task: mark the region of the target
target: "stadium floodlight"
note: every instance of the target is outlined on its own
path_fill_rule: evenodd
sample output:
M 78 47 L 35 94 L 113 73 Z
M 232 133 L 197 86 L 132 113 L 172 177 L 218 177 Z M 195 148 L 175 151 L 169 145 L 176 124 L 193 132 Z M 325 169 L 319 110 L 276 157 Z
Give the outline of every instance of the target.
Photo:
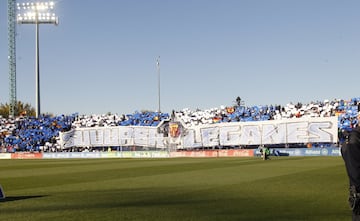
M 17 24 L 35 24 L 36 28 L 36 56 L 35 54 L 36 60 L 35 64 L 36 80 L 36 117 L 38 118 L 40 114 L 40 83 L 39 48 L 39 24 L 51 24 L 58 25 L 58 17 L 53 12 L 55 4 L 54 2 L 29 2 L 25 3 L 17 3 L 17 12 L 18 10 L 17 19 Z
M 57 25 L 58 23 L 58 17 L 53 13 L 52 12 L 54 8 L 54 2 L 39 2 L 33 3 L 17 3 L 17 10 L 20 12 L 22 11 L 23 13 L 18 13 L 17 16 L 17 22 L 20 24 L 53 24 Z

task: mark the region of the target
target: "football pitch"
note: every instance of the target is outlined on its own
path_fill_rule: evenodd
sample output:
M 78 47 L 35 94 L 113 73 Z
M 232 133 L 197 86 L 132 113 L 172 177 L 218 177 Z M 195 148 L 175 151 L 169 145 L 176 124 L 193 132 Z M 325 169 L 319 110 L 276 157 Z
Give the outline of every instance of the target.
M 342 157 L 273 157 L 271 161 L 264 161 L 259 158 L 185 158 L 163 159 L 73 159 L 51 160 L 0 160 L 0 181 L 7 199 L 0 201 L 0 221 L 68 221 L 72 220 L 95 221 L 127 221 L 235 221 L 239 220 L 250 221 L 292 221 L 296 220 L 317 221 L 351 221 L 351 213 L 347 204 L 347 190 L 348 182 Z

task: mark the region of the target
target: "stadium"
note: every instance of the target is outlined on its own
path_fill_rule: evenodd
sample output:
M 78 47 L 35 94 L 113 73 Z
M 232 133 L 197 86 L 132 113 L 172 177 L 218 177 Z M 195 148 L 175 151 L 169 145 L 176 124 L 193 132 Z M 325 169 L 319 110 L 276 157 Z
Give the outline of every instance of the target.
M 341 99 L 300 105 L 289 104 L 284 107 L 264 106 L 245 107 L 240 105 L 193 111 L 186 109 L 169 113 L 148 112 L 119 115 L 100 115 L 42 116 L 38 118 L 23 116 L 13 119 L 1 118 L 1 182 L 6 198 L 1 199 L 0 220 L 229 220 L 348 220 L 350 211 L 346 203 L 346 175 L 339 149 L 347 134 L 357 123 L 359 98 L 348 100 Z M 269 161 L 261 161 L 259 146 L 267 146 L 278 153 L 271 156 Z M 299 129 L 301 134 L 294 136 Z
M 164 1 L 109 1 L 102 3 L 95 1 L 18 2 L 14 0 L 7 0 L 7 26 L 0 12 L 0 29 L 8 28 L 8 54 L 8 58 L 9 104 L 0 104 L 0 221 L 110 221 L 114 220 L 135 221 L 290 221 L 350 221 L 352 212 L 348 204 L 348 178 L 340 149 L 348 140 L 350 132 L 359 125 L 360 97 L 342 97 L 358 93 L 357 88 L 344 82 L 357 81 L 357 48 L 350 36 L 356 36 L 356 24 L 351 23 L 358 14 L 354 5 L 325 2 L 283 2 L 227 1 L 225 5 L 210 1 L 175 1 L 169 4 Z M 29 100 L 31 63 L 33 42 L 29 43 L 30 25 L 35 27 L 35 111 L 19 111 L 20 100 Z M 300 101 L 284 104 L 247 104 L 238 95 L 233 103 L 209 108 L 201 108 L 201 104 L 227 103 L 226 99 L 237 94 L 245 95 L 262 101 L 270 98 L 281 103 L 280 98 L 322 98 L 309 102 Z M 160 52 L 170 59 L 164 65 L 165 74 L 160 84 L 160 55 L 156 60 L 156 75 L 149 76 L 155 62 L 150 58 Z M 39 26 L 43 26 L 44 57 L 39 56 Z M 158 111 L 151 111 L 153 95 L 157 86 Z M 181 101 L 196 103 L 197 108 L 181 108 Z M 54 32 L 44 26 L 59 25 L 58 13 L 64 22 Z M 161 95 L 165 97 L 169 111 L 161 111 Z M 4 100 L 4 80 L 0 80 L 0 102 Z M 99 107 L 112 110 L 102 114 L 95 114 Z M 40 65 L 42 72 L 42 96 L 40 96 Z M 0 72 L 4 72 L 4 59 L 0 59 Z M 112 112 L 141 106 L 145 107 L 128 111 Z M 21 90 L 21 99 L 17 96 L 17 85 Z M 0 46 L 5 38 L 0 31 Z

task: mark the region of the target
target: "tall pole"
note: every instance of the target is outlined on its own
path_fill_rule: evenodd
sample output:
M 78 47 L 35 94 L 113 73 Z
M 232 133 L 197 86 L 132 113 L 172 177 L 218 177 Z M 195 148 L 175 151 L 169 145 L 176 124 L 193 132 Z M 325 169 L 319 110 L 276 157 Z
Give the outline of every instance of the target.
M 36 77 L 35 75 L 36 81 L 36 118 L 38 118 L 41 113 L 40 106 L 40 75 L 39 56 L 39 27 L 38 16 L 38 12 L 36 12 L 36 20 L 35 24 L 36 28 L 36 54 L 35 69 Z
M 159 114 L 161 111 L 161 107 L 160 102 L 161 102 L 160 93 L 161 95 L 160 90 L 160 55 L 157 59 L 157 64 L 158 80 L 158 110 Z
M 35 63 L 36 93 L 36 115 L 37 119 L 41 114 L 40 95 L 40 79 L 39 44 L 39 24 L 53 24 L 58 25 L 58 17 L 54 13 L 50 13 L 54 8 L 54 2 L 31 2 L 33 3 L 27 2 L 29 3 L 17 3 L 17 9 L 19 12 L 23 11 L 23 13 L 18 13 L 17 18 L 17 22 L 20 24 L 35 24 L 36 29 L 35 34 Z

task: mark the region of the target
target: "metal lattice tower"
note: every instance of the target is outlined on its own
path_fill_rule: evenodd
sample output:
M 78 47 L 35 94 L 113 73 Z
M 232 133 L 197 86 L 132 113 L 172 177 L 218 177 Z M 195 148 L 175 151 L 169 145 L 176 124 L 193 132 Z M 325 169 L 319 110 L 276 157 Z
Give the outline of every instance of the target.
M 15 116 L 15 109 L 17 100 L 16 89 L 16 0 L 8 0 L 8 50 L 9 76 L 9 116 Z

